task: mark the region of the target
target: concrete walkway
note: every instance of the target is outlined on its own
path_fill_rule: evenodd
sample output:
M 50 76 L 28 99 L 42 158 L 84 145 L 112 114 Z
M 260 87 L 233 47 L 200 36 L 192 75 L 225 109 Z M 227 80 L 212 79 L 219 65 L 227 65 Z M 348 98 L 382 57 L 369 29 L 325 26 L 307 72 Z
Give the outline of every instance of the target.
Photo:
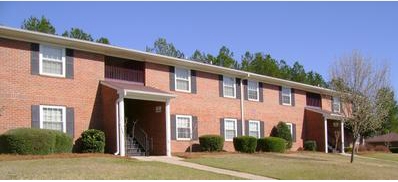
M 229 170 L 212 167 L 207 166 L 189 162 L 183 161 L 183 159 L 178 157 L 155 156 L 154 156 L 149 156 L 151 157 L 132 157 L 134 158 L 143 161 L 154 161 L 167 163 L 182 166 L 200 170 L 207 171 L 215 173 L 233 176 L 252 180 L 275 180 L 275 179 L 257 175 L 250 174 L 248 173 L 240 172 Z

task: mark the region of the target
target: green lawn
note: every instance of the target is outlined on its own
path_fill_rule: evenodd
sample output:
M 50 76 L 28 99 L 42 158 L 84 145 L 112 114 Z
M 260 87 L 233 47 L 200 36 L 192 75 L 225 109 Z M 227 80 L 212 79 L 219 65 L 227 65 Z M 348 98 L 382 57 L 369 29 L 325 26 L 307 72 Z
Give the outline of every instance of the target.
M 265 176 L 278 179 L 362 179 L 398 179 L 398 163 L 394 162 L 361 158 L 357 157 L 352 165 L 349 161 L 349 157 L 344 156 L 337 154 L 327 154 L 316 152 L 296 152 L 298 153 L 283 154 L 271 153 L 249 154 L 223 154 L 219 155 L 209 154 L 199 154 L 190 158 L 186 159 L 186 161 L 193 162 L 205 165 L 244 172 Z
M 81 157 L 53 157 L 34 157 L 31 159 L 25 156 L 14 156 L 0 155 L 0 180 L 17 179 L 75 179 L 97 179 L 95 180 L 104 179 L 142 179 L 140 180 L 149 179 L 237 179 L 233 177 L 198 170 L 157 162 L 145 162 L 127 158 L 113 157 L 104 155 Z
M 361 154 L 361 156 L 364 156 L 378 159 L 387 160 L 394 161 L 398 162 L 398 154 L 396 153 L 364 153 L 366 154 Z

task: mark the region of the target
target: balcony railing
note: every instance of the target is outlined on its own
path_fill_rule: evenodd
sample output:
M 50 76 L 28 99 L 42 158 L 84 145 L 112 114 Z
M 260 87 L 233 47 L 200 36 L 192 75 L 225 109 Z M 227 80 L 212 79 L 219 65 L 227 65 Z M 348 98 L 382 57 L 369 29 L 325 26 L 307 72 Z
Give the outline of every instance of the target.
M 142 70 L 136 70 L 128 68 L 118 67 L 120 66 L 109 65 L 105 65 L 105 78 L 112 79 L 122 80 L 127 81 L 135 82 L 144 83 L 144 71 Z

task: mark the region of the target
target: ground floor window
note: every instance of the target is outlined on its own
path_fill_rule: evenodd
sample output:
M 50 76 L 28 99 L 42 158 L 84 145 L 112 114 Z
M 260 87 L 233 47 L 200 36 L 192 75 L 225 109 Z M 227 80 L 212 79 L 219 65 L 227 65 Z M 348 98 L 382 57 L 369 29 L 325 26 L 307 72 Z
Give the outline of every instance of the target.
M 192 116 L 182 115 L 177 115 L 176 118 L 176 129 L 177 135 L 176 133 L 177 139 L 178 140 L 190 140 L 192 137 Z
M 66 111 L 65 113 L 66 108 L 62 106 L 49 106 L 41 105 L 40 108 L 40 128 L 47 129 L 55 130 L 63 132 L 66 132 Z
M 237 120 L 235 119 L 224 119 L 224 130 L 225 136 L 224 136 L 226 141 L 232 141 L 235 136 L 236 138 L 237 134 Z
M 252 136 L 258 138 L 260 137 L 260 122 L 258 121 L 253 120 L 249 120 L 249 136 Z
M 286 124 L 290 131 L 291 136 L 293 139 L 293 124 L 291 123 L 286 123 Z

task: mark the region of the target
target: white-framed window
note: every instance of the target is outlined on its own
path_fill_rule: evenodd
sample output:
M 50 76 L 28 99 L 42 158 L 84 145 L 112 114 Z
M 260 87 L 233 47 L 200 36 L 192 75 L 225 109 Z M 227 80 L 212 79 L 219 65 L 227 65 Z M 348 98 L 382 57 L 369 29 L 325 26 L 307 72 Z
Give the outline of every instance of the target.
M 290 131 L 291 135 L 292 139 L 293 137 L 293 124 L 291 123 L 286 123 L 286 124 Z
M 248 135 L 251 136 L 258 138 L 260 138 L 260 122 L 258 121 L 253 120 L 249 120 L 249 126 L 248 131 L 249 131 Z
M 291 105 L 291 88 L 287 87 L 282 87 L 282 104 L 285 105 Z
M 249 79 L 248 84 L 248 93 L 247 91 L 248 96 L 248 100 L 257 101 L 259 101 L 259 83 L 255 81 L 250 81 Z
M 182 68 L 177 68 L 176 66 L 175 71 L 175 90 L 178 91 L 187 92 L 191 92 L 191 70 Z
M 176 115 L 176 136 L 177 140 L 190 140 L 192 137 L 192 116 L 186 115 Z
M 66 107 L 62 106 L 56 106 L 40 105 L 40 128 L 45 129 L 50 129 L 59 131 L 64 132 L 66 132 Z
M 65 77 L 65 72 L 66 68 L 65 63 L 65 48 L 58 47 L 54 46 L 44 45 L 40 45 L 39 64 L 39 71 L 41 75 L 45 75 L 59 77 Z
M 235 78 L 233 77 L 223 76 L 223 96 L 226 97 L 232 98 L 236 98 L 236 85 Z
M 340 106 L 341 103 L 340 102 L 340 98 L 338 97 L 333 97 L 333 99 L 332 108 L 333 112 L 340 113 L 341 104 Z
M 228 118 L 224 119 L 224 135 L 225 141 L 232 141 L 234 137 L 238 136 L 237 135 L 237 120 L 235 119 L 226 119 Z

